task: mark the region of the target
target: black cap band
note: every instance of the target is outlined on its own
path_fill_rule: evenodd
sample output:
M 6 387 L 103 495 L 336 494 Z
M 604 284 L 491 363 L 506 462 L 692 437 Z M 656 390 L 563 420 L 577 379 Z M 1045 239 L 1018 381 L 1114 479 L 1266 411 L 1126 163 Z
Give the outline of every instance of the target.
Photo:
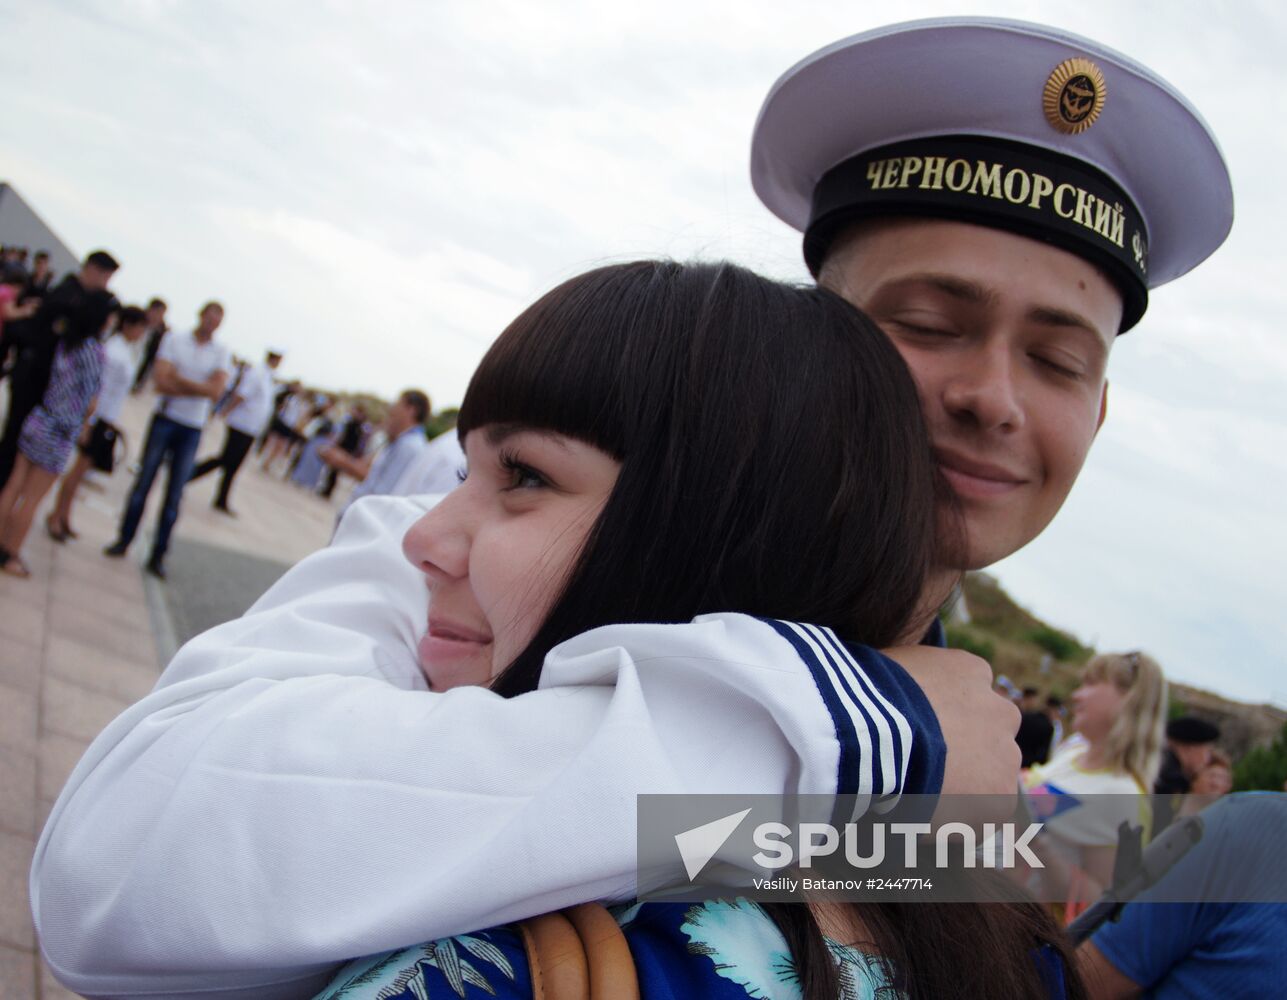
M 1148 235 L 1139 211 L 1118 185 L 1092 166 L 1049 150 L 1005 140 L 972 136 L 942 136 L 908 141 L 870 150 L 829 169 L 816 186 L 804 244 L 805 261 L 816 278 L 830 244 L 843 228 L 862 218 L 896 215 L 944 218 L 1004 229 L 1057 246 L 1099 265 L 1119 288 L 1125 300 L 1121 333 L 1138 323 L 1147 306 Z

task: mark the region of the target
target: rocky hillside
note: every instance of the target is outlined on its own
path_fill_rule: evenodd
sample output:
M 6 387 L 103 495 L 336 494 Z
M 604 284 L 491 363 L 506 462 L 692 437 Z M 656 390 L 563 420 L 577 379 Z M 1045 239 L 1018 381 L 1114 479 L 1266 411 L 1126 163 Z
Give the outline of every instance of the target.
M 995 674 L 1004 674 L 1019 687 L 1032 686 L 1064 698 L 1077 686 L 1081 668 L 1094 652 L 1068 633 L 1045 623 L 1015 603 L 994 578 L 984 573 L 970 573 L 964 581 L 962 600 L 946 615 L 949 644 L 976 653 L 991 662 Z M 1171 717 L 1190 713 L 1218 724 L 1223 732 L 1220 744 L 1237 759 L 1252 747 L 1270 745 L 1287 724 L 1287 712 L 1270 705 L 1256 705 L 1234 701 L 1204 690 L 1173 682 L 1171 686 Z

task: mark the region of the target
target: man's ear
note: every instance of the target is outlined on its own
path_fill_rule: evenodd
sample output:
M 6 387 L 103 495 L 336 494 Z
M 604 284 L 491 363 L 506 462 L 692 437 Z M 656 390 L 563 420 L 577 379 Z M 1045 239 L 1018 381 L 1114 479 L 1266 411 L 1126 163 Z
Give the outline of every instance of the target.
M 1101 429 L 1106 419 L 1108 412 L 1108 405 L 1109 383 L 1106 379 L 1105 381 L 1101 396 L 1101 400 L 1098 418 L 1096 426 L 1096 434 Z

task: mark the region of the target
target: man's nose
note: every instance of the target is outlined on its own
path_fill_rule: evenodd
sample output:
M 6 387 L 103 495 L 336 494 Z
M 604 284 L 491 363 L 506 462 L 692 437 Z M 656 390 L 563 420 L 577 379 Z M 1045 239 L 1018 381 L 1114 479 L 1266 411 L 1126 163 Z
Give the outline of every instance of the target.
M 1009 353 L 1002 345 L 986 344 L 962 358 L 943 388 L 942 404 L 949 415 L 980 430 L 989 431 L 1010 431 L 1019 429 L 1024 423 L 1024 412 L 1015 376 L 1014 365 Z

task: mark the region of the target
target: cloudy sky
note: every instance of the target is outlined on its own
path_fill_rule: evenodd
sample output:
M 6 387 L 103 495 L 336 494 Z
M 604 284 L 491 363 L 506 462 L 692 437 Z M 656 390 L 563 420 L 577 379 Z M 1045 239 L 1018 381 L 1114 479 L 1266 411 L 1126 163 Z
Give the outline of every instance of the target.
M 439 407 L 458 402 L 480 354 L 508 320 L 553 283 L 601 262 L 643 255 L 727 257 L 785 279 L 804 279 L 798 236 L 758 205 L 747 177 L 749 132 L 766 89 L 784 69 L 819 46 L 890 19 L 878 4 L 808 0 L 617 3 L 447 2 L 385 3 L 0 0 L 0 179 L 9 181 L 77 253 L 106 245 L 125 263 L 114 285 L 127 301 L 163 294 L 180 325 L 210 296 L 228 305 L 222 338 L 251 357 L 271 343 L 287 350 L 286 370 L 320 386 L 392 393 L 412 383 L 428 389 Z M 1282 526 L 1287 494 L 1287 254 L 1280 234 L 1287 215 L 1282 179 L 1287 156 L 1287 13 L 1271 2 L 995 3 L 979 6 L 906 0 L 897 18 L 977 12 L 1043 21 L 1096 37 L 1148 64 L 1188 93 L 1218 134 L 1233 173 L 1238 219 L 1225 249 L 1187 278 L 1154 294 L 1148 317 L 1114 348 L 1110 418 L 1067 507 L 1043 538 L 995 568 L 1003 583 L 1032 610 L 1102 648 L 1148 648 L 1173 676 L 1237 697 L 1287 704 L 1287 533 Z

